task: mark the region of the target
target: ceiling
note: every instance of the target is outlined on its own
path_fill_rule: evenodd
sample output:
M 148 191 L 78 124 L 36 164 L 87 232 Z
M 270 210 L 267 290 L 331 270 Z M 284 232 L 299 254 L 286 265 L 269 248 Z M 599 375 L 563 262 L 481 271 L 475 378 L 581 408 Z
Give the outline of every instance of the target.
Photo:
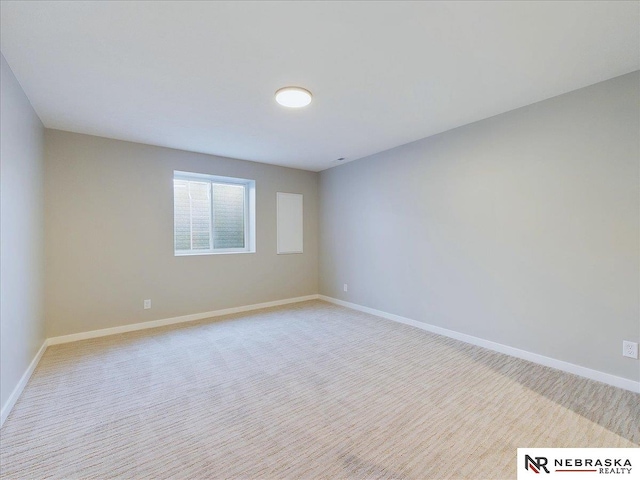
M 640 69 L 640 2 L 168 2 L 52 2 L 1 2 L 1 49 L 45 127 L 317 171 L 337 165 L 339 156 L 349 161 Z M 291 84 L 312 90 L 315 99 L 309 107 L 297 110 L 284 109 L 274 101 L 274 91 Z

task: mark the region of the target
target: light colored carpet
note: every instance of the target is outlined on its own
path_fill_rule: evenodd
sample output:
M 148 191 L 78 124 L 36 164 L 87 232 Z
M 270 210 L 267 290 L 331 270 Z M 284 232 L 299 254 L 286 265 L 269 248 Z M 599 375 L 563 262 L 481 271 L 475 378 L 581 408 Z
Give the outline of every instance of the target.
M 0 471 L 2 478 L 415 478 L 515 478 L 516 447 L 637 447 L 640 441 L 640 395 L 610 387 L 385 320 L 318 301 L 204 321 L 50 347 L 0 433 Z

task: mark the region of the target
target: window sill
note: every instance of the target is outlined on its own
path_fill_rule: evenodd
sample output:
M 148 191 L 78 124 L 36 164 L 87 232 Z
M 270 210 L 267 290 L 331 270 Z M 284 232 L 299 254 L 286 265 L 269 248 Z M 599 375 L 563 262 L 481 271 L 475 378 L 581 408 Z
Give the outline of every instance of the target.
M 174 251 L 174 256 L 177 257 L 203 256 L 210 255 L 222 255 L 245 254 L 251 254 L 256 253 L 254 249 L 253 251 L 232 251 L 224 252 L 226 251 L 214 252 L 203 252 L 175 253 Z

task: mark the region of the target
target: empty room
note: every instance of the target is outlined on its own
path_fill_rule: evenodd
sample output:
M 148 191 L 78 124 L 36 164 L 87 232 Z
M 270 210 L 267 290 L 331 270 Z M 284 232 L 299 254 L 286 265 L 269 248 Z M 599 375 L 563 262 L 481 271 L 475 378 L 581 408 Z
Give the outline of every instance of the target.
M 4 1 L 0 1 L 1 69 L 0 174 L 0 479 L 415 479 L 640 478 L 640 1 Z

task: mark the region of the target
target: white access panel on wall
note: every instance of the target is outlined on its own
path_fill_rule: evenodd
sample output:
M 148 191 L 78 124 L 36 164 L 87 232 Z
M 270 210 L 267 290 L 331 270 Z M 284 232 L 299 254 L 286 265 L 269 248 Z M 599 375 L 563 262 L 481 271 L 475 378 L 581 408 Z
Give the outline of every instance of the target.
M 282 254 L 303 253 L 303 194 L 298 194 L 277 192 L 277 253 Z

